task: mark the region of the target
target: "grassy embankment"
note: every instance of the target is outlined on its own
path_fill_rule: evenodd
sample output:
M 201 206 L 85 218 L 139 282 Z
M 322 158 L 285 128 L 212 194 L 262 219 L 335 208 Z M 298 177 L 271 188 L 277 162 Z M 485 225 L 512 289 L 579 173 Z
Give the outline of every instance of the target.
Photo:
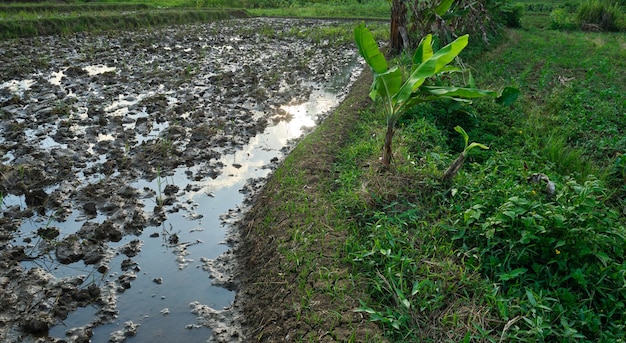
M 87 31 L 93 32 L 109 30 L 130 30 L 140 27 L 147 27 L 209 21 L 234 17 L 257 16 L 357 18 L 388 18 L 389 6 L 384 0 L 370 1 L 365 4 L 359 4 L 355 2 L 348 2 L 337 5 L 330 5 L 321 3 L 292 6 L 280 9 L 260 6 L 259 1 L 249 0 L 228 1 L 224 0 L 174 0 L 144 1 L 130 0 L 121 2 L 116 0 L 106 1 L 96 2 L 37 2 L 0 4 L 0 39 L 57 34 L 66 34 Z
M 249 15 L 242 9 L 214 8 L 195 8 L 190 1 L 164 1 L 149 3 L 99 3 L 95 2 L 55 3 L 32 3 L 0 4 L 0 39 L 35 36 L 40 35 L 65 34 L 87 31 L 94 32 L 109 30 L 130 30 L 141 27 L 148 27 L 170 25 L 195 22 L 203 22 L 234 17 L 244 17 Z
M 266 283 L 290 284 L 289 293 L 299 302 L 280 305 L 297 309 L 298 320 L 315 328 L 328 310 L 319 306 L 330 298 L 340 322 L 356 295 L 361 301 L 358 312 L 379 323 L 390 342 L 446 341 L 618 341 L 626 335 L 624 311 L 626 304 L 626 156 L 626 102 L 626 38 L 623 33 L 564 32 L 542 29 L 543 25 L 530 25 L 523 29 L 506 31 L 504 40 L 484 53 L 474 53 L 466 59 L 480 87 L 496 89 L 509 84 L 520 88 L 524 96 L 509 109 L 481 100 L 466 108 L 452 111 L 441 105 L 418 107 L 402 120 L 396 134 L 394 168 L 382 172 L 379 162 L 385 127 L 381 109 L 375 106 L 360 109 L 358 119 L 352 120 L 350 106 L 340 108 L 329 120 L 297 147 L 270 181 L 262 202 L 251 211 L 256 221 L 250 228 L 249 241 L 272 245 L 272 257 L 256 256 L 265 269 Z M 491 146 L 491 150 L 470 152 L 470 159 L 450 186 L 441 184 L 440 175 L 462 149 L 462 139 L 452 128 L 459 124 L 467 130 L 471 140 Z M 546 181 L 533 182 L 533 175 L 553 181 L 557 192 L 549 194 Z M 320 338 L 309 331 L 298 338 L 312 342 Z M 261 327 L 257 337 L 270 334 Z M 325 329 L 336 334 L 333 324 Z M 325 134 L 338 129 L 342 134 Z M 322 158 L 330 162 L 310 162 Z

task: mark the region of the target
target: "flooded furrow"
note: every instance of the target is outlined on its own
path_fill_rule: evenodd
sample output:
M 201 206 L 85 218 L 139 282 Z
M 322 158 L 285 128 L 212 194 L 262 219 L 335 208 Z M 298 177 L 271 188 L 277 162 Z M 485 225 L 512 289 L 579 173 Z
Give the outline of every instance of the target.
M 361 67 L 352 45 L 331 39 L 301 39 L 308 28 L 337 27 L 350 31 L 353 24 L 333 21 L 260 19 L 256 18 L 115 34 L 48 37 L 0 42 L 0 196 L 0 340 L 4 342 L 86 342 L 170 342 L 242 341 L 236 308 L 232 307 L 238 281 L 233 278 L 232 246 L 238 239 L 233 223 L 241 217 L 250 196 L 263 186 L 263 180 L 303 134 L 312 129 L 342 98 Z

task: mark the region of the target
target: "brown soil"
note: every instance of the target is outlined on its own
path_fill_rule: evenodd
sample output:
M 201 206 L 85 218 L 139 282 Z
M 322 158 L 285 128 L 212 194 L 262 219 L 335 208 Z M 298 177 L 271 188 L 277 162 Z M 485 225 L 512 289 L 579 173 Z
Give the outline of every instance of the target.
M 254 200 L 252 208 L 248 211 L 241 227 L 242 240 L 237 252 L 240 260 L 239 278 L 241 282 L 237 301 L 245 319 L 245 336 L 252 341 L 275 342 L 282 341 L 341 342 L 345 341 L 368 342 L 383 341 L 380 329 L 360 313 L 353 310 L 359 306 L 358 299 L 366 298 L 359 281 L 355 281 L 344 253 L 344 246 L 349 233 L 334 229 L 332 219 L 334 210 L 325 198 L 329 180 L 333 180 L 332 167 L 336 152 L 345 143 L 360 111 L 372 105 L 368 100 L 371 73 L 365 71 L 354 84 L 348 97 L 338 109 L 308 138 L 299 144 Z M 289 202 L 305 210 L 296 211 L 288 210 Z M 297 184 L 292 184 L 289 175 L 299 175 Z

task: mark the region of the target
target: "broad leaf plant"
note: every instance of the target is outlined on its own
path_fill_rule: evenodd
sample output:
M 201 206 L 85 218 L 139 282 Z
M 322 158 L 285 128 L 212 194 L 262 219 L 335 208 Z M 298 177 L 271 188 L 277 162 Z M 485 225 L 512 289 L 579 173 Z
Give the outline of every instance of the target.
M 427 81 L 448 73 L 463 73 L 467 71 L 459 67 L 449 65 L 468 44 L 468 35 L 462 36 L 435 52 L 433 48 L 433 39 L 431 34 L 424 37 L 417 48 L 412 58 L 412 63 L 409 74 L 405 75 L 398 66 L 389 67 L 387 60 L 379 48 L 371 32 L 363 24 L 354 28 L 354 38 L 360 54 L 365 60 L 373 72 L 374 79 L 371 87 L 370 96 L 374 101 L 379 100 L 383 102 L 383 110 L 385 115 L 387 126 L 382 157 L 383 167 L 389 167 L 392 160 L 392 143 L 397 121 L 407 110 L 418 104 L 441 100 L 449 100 L 468 103 L 473 99 L 488 96 L 498 96 L 496 92 L 476 88 L 470 73 L 469 85 L 465 87 L 443 85 Z M 497 99 L 498 103 L 509 104 L 515 100 L 519 91 L 515 89 L 506 87 Z

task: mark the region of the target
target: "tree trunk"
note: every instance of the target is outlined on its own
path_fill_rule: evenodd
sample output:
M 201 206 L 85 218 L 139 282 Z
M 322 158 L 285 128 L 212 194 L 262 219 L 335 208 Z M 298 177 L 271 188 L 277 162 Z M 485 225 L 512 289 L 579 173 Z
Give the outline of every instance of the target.
M 393 0 L 392 3 L 391 15 L 390 32 L 390 43 L 391 53 L 395 54 L 399 53 L 403 50 L 404 46 L 404 41 L 402 35 L 403 32 L 406 32 L 407 12 L 406 5 L 403 0 Z
M 394 133 L 394 129 L 393 125 L 388 125 L 384 143 L 382 159 L 383 165 L 386 169 L 390 166 L 392 158 L 392 141 Z

